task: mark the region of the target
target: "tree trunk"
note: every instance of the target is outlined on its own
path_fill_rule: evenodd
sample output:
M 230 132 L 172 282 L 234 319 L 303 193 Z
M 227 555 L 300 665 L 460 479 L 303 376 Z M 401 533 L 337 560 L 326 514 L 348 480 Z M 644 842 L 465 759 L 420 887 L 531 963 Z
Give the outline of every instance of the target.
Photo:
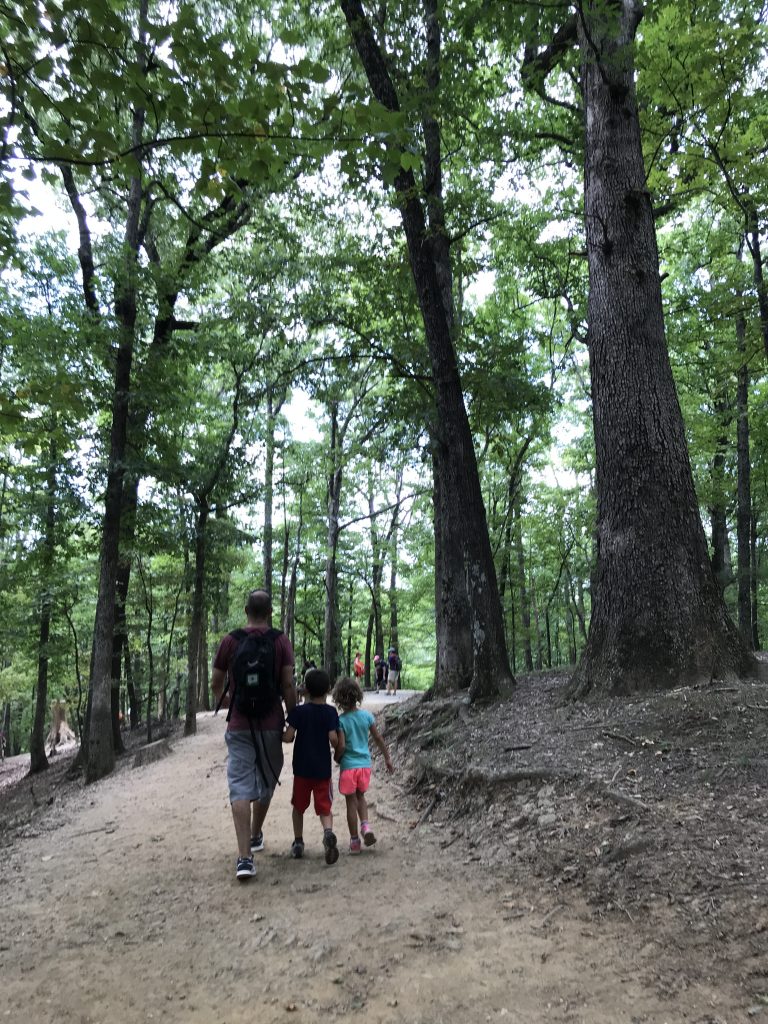
M 56 502 L 57 480 L 57 451 L 54 422 L 50 437 L 47 472 L 45 524 L 42 542 L 41 577 L 43 587 L 41 603 L 35 712 L 30 741 L 30 773 L 34 774 L 49 768 L 45 750 L 45 722 L 48 698 L 48 648 L 52 609 L 52 594 L 51 590 L 55 553 Z
M 752 648 L 760 651 L 759 627 L 758 584 L 758 575 L 760 568 L 757 557 L 757 516 L 753 510 L 751 521 L 751 558 L 752 572 L 751 577 L 752 599 L 751 605 L 752 611 Z
M 347 644 L 345 668 L 345 672 L 348 676 L 352 674 L 352 633 L 353 611 L 353 604 L 354 590 L 352 581 L 350 581 L 348 603 L 347 628 Z
M 590 284 L 588 310 L 590 366 L 596 455 L 598 548 L 597 587 L 587 643 L 573 681 L 573 694 L 618 693 L 702 683 L 754 669 L 754 663 L 729 618 L 713 577 L 690 468 L 682 418 L 667 353 L 653 212 L 646 186 L 634 84 L 633 46 L 641 9 L 637 0 L 625 0 L 614 5 L 585 3 L 578 23 L 585 118 L 585 223 Z
M 445 479 L 445 454 L 441 440 L 433 436 L 432 441 L 434 527 L 435 541 L 436 670 L 435 675 L 435 689 L 437 693 L 448 693 L 468 689 L 472 683 L 473 665 L 472 623 L 467 592 L 464 559 L 462 545 L 455 542 L 460 530 L 457 505 L 449 496 Z
M 131 653 L 130 646 L 127 642 L 124 646 L 124 664 L 126 685 L 129 701 L 129 722 L 130 730 L 133 731 L 138 728 L 141 722 L 141 699 L 139 691 L 135 683 L 133 668 L 133 659 Z
M 384 646 L 383 627 L 381 609 L 381 586 L 383 575 L 383 552 L 381 536 L 377 527 L 377 522 L 375 514 L 375 502 L 373 476 L 369 467 L 368 478 L 368 499 L 369 525 L 371 537 L 372 564 L 371 571 L 371 620 L 369 624 L 369 630 L 370 638 L 367 642 L 373 649 L 374 654 L 384 655 Z M 371 662 L 370 648 L 366 654 L 366 683 L 370 682 Z
M 428 230 L 419 190 L 412 171 L 400 170 L 395 178 L 394 185 L 400 210 L 417 297 L 424 324 L 435 389 L 440 437 L 445 450 L 444 475 L 446 501 L 455 501 L 461 522 L 474 653 L 471 700 L 496 695 L 501 685 L 515 685 L 509 668 L 498 588 L 472 436 L 465 406 L 452 334 L 453 323 L 447 309 L 445 289 L 449 290 L 446 231 Z M 382 53 L 360 0 L 339 0 L 375 98 L 389 111 L 399 111 L 399 100 Z M 429 110 L 424 118 L 427 167 L 426 186 L 429 211 L 438 221 L 442 215 L 438 129 L 435 110 Z M 436 2 L 427 3 L 427 71 L 431 102 L 436 101 L 440 43 Z
M 737 374 L 737 553 L 738 575 L 737 617 L 739 630 L 746 645 L 752 647 L 752 575 L 753 571 L 751 539 L 752 515 L 750 451 L 748 400 L 749 390 L 749 369 L 746 359 L 746 325 L 744 317 L 741 313 L 736 322 L 737 347 L 742 358 Z
M 515 543 L 517 560 L 520 615 L 525 664 L 525 668 L 529 672 L 533 671 L 534 666 L 533 661 L 531 641 L 531 626 L 530 603 L 526 581 L 526 576 L 524 550 L 522 534 L 522 521 L 519 501 L 515 507 Z
M 122 495 L 120 550 L 116 584 L 115 611 L 115 624 L 113 637 L 112 676 L 112 720 L 113 742 L 116 753 L 125 752 L 120 728 L 118 715 L 123 656 L 123 651 L 128 643 L 126 611 L 129 591 L 138 504 L 139 477 L 134 473 L 124 480 Z M 135 421 L 136 417 L 129 412 L 128 435 L 134 437 L 143 437 L 146 427 L 147 415 L 139 425 Z
M 399 547 L 399 525 L 397 517 L 399 509 L 396 508 L 390 544 L 390 578 L 389 587 L 390 621 L 389 628 L 390 638 L 389 645 L 399 649 L 398 623 L 398 604 L 397 583 Z M 399 504 L 400 494 L 398 486 L 397 500 Z
M 208 626 L 207 615 L 204 607 L 200 630 L 200 638 L 198 660 L 198 707 L 205 711 L 212 710 L 211 705 L 208 668 Z
M 712 503 L 710 509 L 710 518 L 712 553 L 711 563 L 714 576 L 722 595 L 732 581 L 732 569 L 726 510 L 726 481 L 725 477 L 726 455 L 729 445 L 728 429 L 731 421 L 728 402 L 724 391 L 719 391 L 714 404 L 715 414 L 721 429 L 716 440 L 716 446 L 712 464 Z
M 762 336 L 766 358 L 768 360 L 768 289 L 765 282 L 761 249 L 759 220 L 757 210 L 749 199 L 746 228 L 746 238 L 753 264 L 753 276 L 757 295 L 761 338 Z
M 375 617 L 372 609 L 369 613 L 366 635 L 364 658 L 364 685 L 366 689 L 370 689 L 371 685 L 372 673 L 371 667 L 372 663 L 372 648 L 374 624 Z
M 193 595 L 189 634 L 186 711 L 184 732 L 185 736 L 196 734 L 197 699 L 200 657 L 203 625 L 203 619 L 205 612 L 205 596 L 204 592 L 207 527 L 210 510 L 207 500 L 198 500 L 195 534 L 195 555 Z
M 272 594 L 273 556 L 273 515 L 274 493 L 274 467 L 275 441 L 274 437 L 276 418 L 274 408 L 273 392 L 270 386 L 267 390 L 267 409 L 265 459 L 264 518 L 263 541 L 263 586 L 270 595 Z
M 531 574 L 530 579 L 530 592 L 531 608 L 533 616 L 533 635 L 535 639 L 535 668 L 538 672 L 543 668 L 541 642 L 541 635 L 539 614 L 536 591 L 535 579 Z
M 323 651 L 323 664 L 331 679 L 335 680 L 341 672 L 341 640 L 340 636 L 337 553 L 339 536 L 339 517 L 342 482 L 341 453 L 339 449 L 338 424 L 338 408 L 332 404 L 331 409 L 331 429 L 330 448 L 331 470 L 328 477 L 328 501 L 327 548 L 325 578 L 325 617 Z

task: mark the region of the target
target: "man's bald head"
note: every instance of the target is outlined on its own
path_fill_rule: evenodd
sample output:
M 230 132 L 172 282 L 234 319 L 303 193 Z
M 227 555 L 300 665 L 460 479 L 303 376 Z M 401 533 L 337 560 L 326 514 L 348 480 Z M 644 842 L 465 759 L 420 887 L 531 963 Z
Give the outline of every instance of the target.
M 248 618 L 256 620 L 263 620 L 269 618 L 272 610 L 271 596 L 265 589 L 255 589 L 249 593 L 245 609 L 246 614 Z

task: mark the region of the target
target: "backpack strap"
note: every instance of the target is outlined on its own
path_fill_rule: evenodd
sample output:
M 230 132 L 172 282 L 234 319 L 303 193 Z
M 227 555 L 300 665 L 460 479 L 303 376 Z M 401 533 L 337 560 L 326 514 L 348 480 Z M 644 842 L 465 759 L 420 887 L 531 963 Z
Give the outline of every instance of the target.
M 214 712 L 214 716 L 218 714 L 225 696 L 229 689 L 231 676 L 227 670 L 226 679 L 226 683 L 221 695 L 216 705 Z M 240 628 L 230 632 L 228 635 L 234 639 L 239 643 L 248 635 L 245 629 Z M 226 719 L 227 723 L 230 720 L 232 711 L 232 704 L 230 703 Z

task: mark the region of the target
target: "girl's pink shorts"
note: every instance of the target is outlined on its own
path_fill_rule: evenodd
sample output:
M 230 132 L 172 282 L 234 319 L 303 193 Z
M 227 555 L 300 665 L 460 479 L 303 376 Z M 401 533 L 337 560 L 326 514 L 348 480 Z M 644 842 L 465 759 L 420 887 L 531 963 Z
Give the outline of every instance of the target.
M 343 795 L 351 795 L 357 792 L 364 793 L 368 790 L 370 784 L 371 772 L 371 767 L 360 767 L 340 771 L 339 780 L 339 793 Z

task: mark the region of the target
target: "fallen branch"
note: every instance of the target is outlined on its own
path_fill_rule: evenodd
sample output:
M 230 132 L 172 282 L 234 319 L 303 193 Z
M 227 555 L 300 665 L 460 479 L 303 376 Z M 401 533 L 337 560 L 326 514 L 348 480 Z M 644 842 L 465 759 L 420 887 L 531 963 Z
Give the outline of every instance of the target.
M 496 773 L 486 772 L 480 769 L 468 769 L 461 778 L 461 785 L 484 785 L 489 787 L 499 785 L 515 784 L 520 782 L 537 781 L 566 781 L 575 778 L 575 773 L 555 769 L 530 767 L 526 768 L 512 769 Z
M 647 804 L 637 798 L 613 789 L 607 784 L 601 780 L 594 779 L 588 782 L 585 788 L 596 790 L 601 795 L 621 805 L 638 813 L 646 814 L 651 811 Z
M 442 794 L 440 791 L 436 791 L 426 809 L 422 813 L 417 821 L 413 826 L 414 830 L 418 827 L 423 824 L 435 808 L 442 798 Z
M 628 736 L 620 733 L 607 731 L 603 731 L 601 735 L 606 738 L 620 740 L 632 746 L 637 746 L 637 741 Z

